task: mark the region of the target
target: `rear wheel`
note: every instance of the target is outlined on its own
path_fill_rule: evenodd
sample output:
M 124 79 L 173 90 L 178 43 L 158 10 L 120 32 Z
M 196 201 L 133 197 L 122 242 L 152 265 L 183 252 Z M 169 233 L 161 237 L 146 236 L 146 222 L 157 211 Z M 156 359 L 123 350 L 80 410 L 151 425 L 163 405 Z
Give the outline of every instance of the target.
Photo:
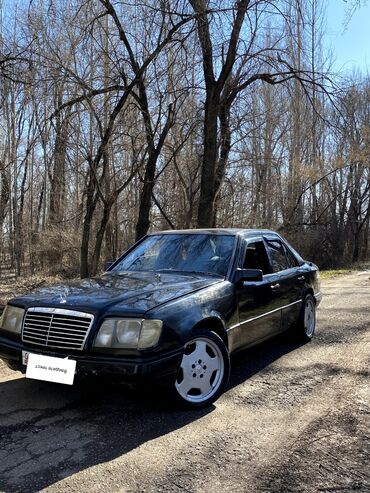
M 189 407 L 196 408 L 205 407 L 215 401 L 223 392 L 228 382 L 230 369 L 230 361 L 228 351 L 223 341 L 216 333 L 208 331 L 202 330 L 192 337 L 184 346 L 183 354 L 175 384 L 175 389 L 178 400 Z
M 316 326 L 316 304 L 314 299 L 311 294 L 307 294 L 304 299 L 300 316 L 298 323 L 298 335 L 300 339 L 307 342 L 311 340 L 315 332 Z

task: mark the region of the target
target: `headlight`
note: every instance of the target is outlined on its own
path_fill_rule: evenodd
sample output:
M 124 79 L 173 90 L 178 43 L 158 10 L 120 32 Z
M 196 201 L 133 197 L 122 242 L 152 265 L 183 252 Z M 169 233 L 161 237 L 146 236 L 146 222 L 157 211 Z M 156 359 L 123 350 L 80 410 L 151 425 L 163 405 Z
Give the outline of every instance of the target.
M 19 308 L 7 304 L 0 318 L 0 327 L 5 330 L 14 333 L 19 334 L 21 333 L 23 317 L 26 310 Z
M 94 344 L 95 347 L 112 348 L 125 348 L 144 349 L 157 345 L 162 329 L 162 320 L 120 319 L 106 319 L 100 328 Z

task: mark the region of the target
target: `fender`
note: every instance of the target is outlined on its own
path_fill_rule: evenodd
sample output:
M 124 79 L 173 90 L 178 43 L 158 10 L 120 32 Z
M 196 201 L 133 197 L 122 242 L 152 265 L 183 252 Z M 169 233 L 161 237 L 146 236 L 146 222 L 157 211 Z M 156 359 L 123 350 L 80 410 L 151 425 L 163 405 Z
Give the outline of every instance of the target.
M 236 298 L 235 293 L 235 286 L 228 281 L 223 281 L 172 301 L 158 307 L 154 308 L 147 312 L 146 316 L 150 318 L 155 318 L 163 321 L 165 334 L 164 339 L 169 341 L 172 334 L 173 341 L 182 347 L 187 340 L 201 327 L 209 326 L 214 321 L 216 321 L 218 328 L 226 333 L 227 328 L 234 323 L 238 323 L 238 315 Z M 225 314 L 223 317 L 221 313 Z

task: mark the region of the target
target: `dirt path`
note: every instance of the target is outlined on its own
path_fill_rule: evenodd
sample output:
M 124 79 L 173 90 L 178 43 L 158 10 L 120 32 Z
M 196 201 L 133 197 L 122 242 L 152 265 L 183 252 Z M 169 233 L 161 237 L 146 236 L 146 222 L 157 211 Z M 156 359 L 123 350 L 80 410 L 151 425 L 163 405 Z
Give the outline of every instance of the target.
M 370 492 L 370 272 L 361 272 L 327 281 L 323 284 L 324 299 L 320 308 L 317 336 L 312 343 L 301 346 L 291 344 L 284 336 L 244 352 L 234 358 L 230 388 L 212 408 L 196 412 L 173 411 L 158 395 L 142 396 L 116 386 L 95 385 L 89 388 L 73 388 L 26 380 L 17 373 L 10 373 L 0 362 L 0 491 L 8 492 L 139 492 Z

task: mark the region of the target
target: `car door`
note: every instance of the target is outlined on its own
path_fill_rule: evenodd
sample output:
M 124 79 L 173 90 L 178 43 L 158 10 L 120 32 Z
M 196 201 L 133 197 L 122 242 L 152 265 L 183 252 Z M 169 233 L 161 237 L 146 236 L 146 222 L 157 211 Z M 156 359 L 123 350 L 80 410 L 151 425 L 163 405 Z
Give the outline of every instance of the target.
M 276 279 L 276 275 L 272 273 L 264 241 L 262 237 L 245 241 L 245 246 L 240 267 L 247 269 L 261 269 L 263 273 L 263 277 L 262 281 L 250 282 L 243 282 L 237 287 L 237 291 L 239 314 L 239 323 L 233 336 L 238 338 L 235 345 L 242 347 L 252 345 L 281 331 L 281 293 L 275 289 Z
M 302 289 L 305 279 L 300 270 L 299 265 L 293 254 L 289 251 L 285 244 L 278 237 L 264 237 L 269 258 L 273 273 L 276 275 L 275 290 L 281 303 L 282 313 L 282 329 L 285 330 L 292 326 L 298 319 L 301 307 L 302 299 Z

